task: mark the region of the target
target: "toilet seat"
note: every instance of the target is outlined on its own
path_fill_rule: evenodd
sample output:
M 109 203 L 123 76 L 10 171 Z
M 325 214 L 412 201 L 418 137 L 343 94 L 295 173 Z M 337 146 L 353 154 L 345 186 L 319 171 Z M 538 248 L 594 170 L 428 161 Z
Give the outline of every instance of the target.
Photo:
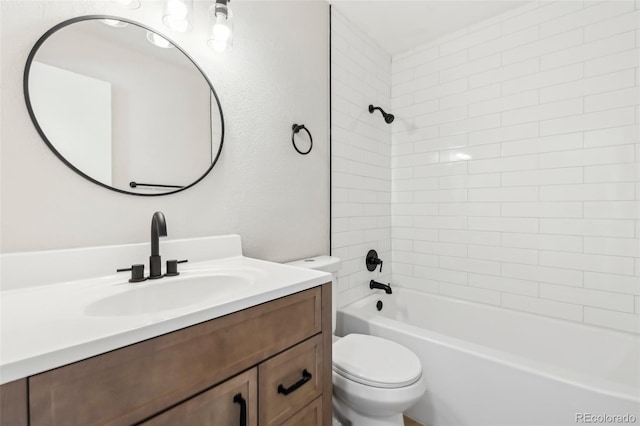
M 418 381 L 422 374 L 421 364 L 417 356 L 407 348 L 394 342 L 374 336 L 358 334 L 350 334 L 333 343 L 333 371 L 341 376 L 364 385 L 380 388 L 399 388 L 408 386 Z

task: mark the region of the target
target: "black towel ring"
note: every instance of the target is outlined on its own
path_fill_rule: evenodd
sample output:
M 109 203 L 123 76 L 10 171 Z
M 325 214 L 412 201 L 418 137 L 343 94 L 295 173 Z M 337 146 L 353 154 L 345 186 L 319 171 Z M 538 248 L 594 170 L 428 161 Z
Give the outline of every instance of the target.
M 307 128 L 303 125 L 293 124 L 292 129 L 293 130 L 292 137 L 292 143 L 294 147 L 294 148 L 299 154 L 303 155 L 307 155 L 312 149 L 313 145 L 313 141 L 312 136 Z M 310 139 L 310 144 L 309 148 L 306 152 L 302 152 L 296 145 L 295 139 L 295 135 L 301 130 L 305 130 L 308 135 Z

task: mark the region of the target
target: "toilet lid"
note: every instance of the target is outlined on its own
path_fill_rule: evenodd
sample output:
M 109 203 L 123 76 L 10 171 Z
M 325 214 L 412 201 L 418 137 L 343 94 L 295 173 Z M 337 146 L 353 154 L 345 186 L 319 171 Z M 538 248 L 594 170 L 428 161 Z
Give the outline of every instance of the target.
M 333 358 L 333 371 L 349 379 L 365 385 L 383 388 L 395 388 L 407 386 L 414 383 L 420 378 L 422 372 L 420 360 L 413 352 L 401 345 L 391 341 L 374 336 L 358 334 L 349 334 L 333 344 L 332 352 Z

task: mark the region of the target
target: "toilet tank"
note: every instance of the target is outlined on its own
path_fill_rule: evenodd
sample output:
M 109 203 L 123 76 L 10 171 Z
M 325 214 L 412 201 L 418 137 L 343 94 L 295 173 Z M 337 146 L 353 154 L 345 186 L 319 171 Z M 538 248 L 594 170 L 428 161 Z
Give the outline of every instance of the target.
M 341 261 L 338 257 L 324 255 L 315 257 L 288 262 L 287 265 L 288 265 L 332 273 L 332 279 L 332 335 L 335 331 L 336 327 L 337 301 L 337 272 L 341 266 Z

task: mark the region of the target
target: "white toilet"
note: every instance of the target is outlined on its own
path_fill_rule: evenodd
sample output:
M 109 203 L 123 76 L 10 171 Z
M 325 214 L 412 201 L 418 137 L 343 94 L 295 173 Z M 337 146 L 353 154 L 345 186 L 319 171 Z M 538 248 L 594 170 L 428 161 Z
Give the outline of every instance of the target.
M 344 425 L 361 426 L 403 426 L 402 413 L 416 403 L 426 390 L 426 384 L 419 359 L 414 353 L 400 344 L 374 336 L 359 334 L 350 334 L 342 338 L 334 336 L 332 353 L 333 373 L 333 398 L 334 418 Z M 288 265 L 308 268 L 333 273 L 332 316 L 334 333 L 336 326 L 336 273 L 340 267 L 340 259 L 329 256 L 318 257 L 291 262 Z

